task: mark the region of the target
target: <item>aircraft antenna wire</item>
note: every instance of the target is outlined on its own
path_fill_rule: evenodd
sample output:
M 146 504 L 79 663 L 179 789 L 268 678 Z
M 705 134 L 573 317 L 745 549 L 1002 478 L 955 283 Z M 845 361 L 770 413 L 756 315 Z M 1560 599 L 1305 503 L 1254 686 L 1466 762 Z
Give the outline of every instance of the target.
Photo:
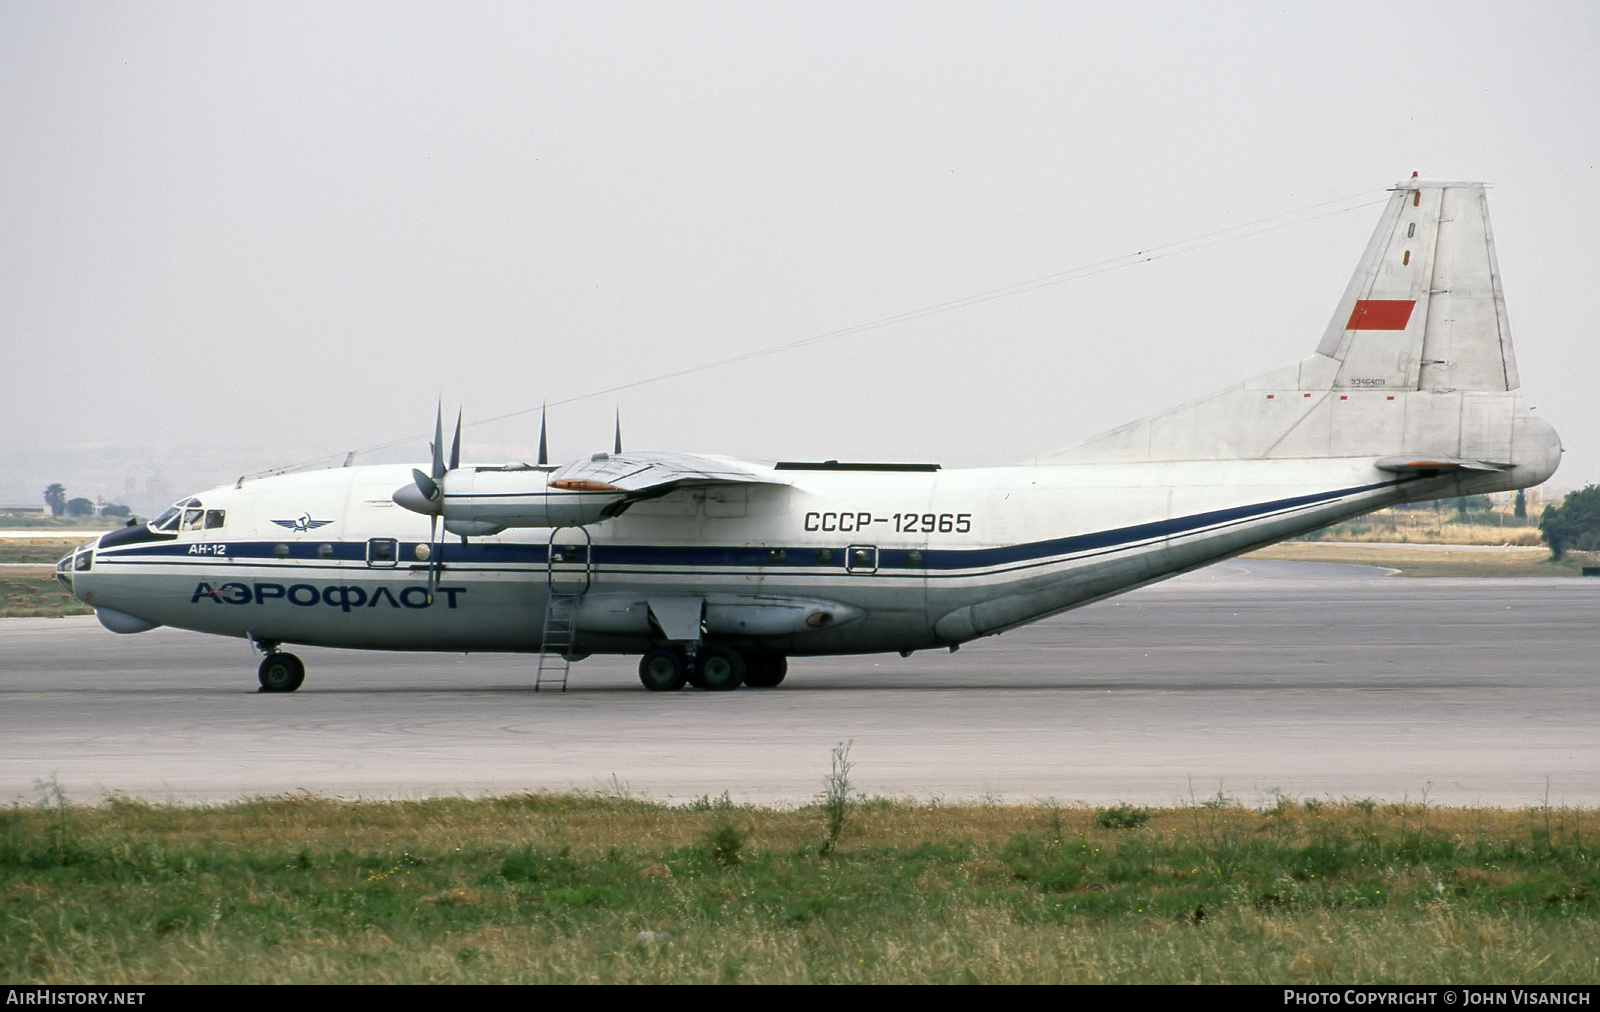
M 1123 269 L 1385 203 L 1388 189 L 1364 191 L 1291 211 L 1149 247 L 1129 253 L 928 306 L 631 381 L 466 423 L 468 429 L 555 408 L 794 350 L 931 316 Z M 296 471 L 343 456 L 347 463 L 357 456 L 425 439 L 427 434 L 416 434 L 348 451 L 341 451 L 247 475 L 242 480 Z

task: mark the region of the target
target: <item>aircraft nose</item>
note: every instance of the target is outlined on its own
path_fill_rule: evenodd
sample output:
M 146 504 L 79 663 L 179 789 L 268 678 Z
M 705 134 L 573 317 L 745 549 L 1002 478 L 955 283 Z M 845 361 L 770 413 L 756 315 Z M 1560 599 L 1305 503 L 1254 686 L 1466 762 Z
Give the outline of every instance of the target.
M 95 550 L 99 545 L 100 539 L 96 538 L 79 545 L 76 549 L 59 560 L 55 569 L 55 577 L 69 592 L 82 599 L 85 590 L 75 585 L 81 574 L 86 574 L 92 570 Z

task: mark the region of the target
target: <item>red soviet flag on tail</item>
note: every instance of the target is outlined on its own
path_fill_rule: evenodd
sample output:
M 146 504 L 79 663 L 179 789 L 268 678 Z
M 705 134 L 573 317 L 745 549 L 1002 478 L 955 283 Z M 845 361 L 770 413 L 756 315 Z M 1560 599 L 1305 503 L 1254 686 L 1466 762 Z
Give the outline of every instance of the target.
M 1360 330 L 1387 330 L 1398 331 L 1405 330 L 1416 300 L 1360 300 L 1356 303 L 1345 329 L 1349 331 Z

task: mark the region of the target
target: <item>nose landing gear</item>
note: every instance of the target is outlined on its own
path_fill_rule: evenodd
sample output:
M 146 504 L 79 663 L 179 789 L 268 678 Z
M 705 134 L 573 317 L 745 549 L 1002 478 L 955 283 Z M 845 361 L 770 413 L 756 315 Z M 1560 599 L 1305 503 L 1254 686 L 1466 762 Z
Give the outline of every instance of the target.
M 258 678 L 261 692 L 293 692 L 302 685 L 305 675 L 303 662 L 293 654 L 281 652 L 269 652 L 258 667 Z
M 304 663 L 293 654 L 278 651 L 278 641 L 257 638 L 248 632 L 246 636 L 250 644 L 265 655 L 258 669 L 258 679 L 261 692 L 293 692 L 302 685 L 305 675 Z

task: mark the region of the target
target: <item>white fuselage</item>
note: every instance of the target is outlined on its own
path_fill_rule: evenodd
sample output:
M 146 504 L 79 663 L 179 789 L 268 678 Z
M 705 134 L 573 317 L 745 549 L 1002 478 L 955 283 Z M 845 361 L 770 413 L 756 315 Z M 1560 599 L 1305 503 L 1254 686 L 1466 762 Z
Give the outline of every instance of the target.
M 65 569 L 76 594 L 92 605 L 151 623 L 266 641 L 380 649 L 537 651 L 551 589 L 583 592 L 574 653 L 641 652 L 663 635 L 651 612 L 674 600 L 704 599 L 704 634 L 768 651 L 797 655 L 913 650 L 956 645 L 1458 482 L 1440 477 L 1401 477 L 1376 469 L 1370 459 L 1274 460 L 1059 465 L 917 472 L 815 470 L 783 473 L 786 483 L 688 489 L 634 504 L 623 515 L 584 528 L 524 529 L 467 541 L 446 535 L 430 544 L 430 519 L 397 507 L 390 495 L 410 474 L 404 466 L 353 467 L 270 477 L 199 494 L 204 509 L 224 511 L 222 526 L 154 535 L 142 526 L 104 537 Z M 438 593 L 428 594 L 429 568 L 438 564 Z

